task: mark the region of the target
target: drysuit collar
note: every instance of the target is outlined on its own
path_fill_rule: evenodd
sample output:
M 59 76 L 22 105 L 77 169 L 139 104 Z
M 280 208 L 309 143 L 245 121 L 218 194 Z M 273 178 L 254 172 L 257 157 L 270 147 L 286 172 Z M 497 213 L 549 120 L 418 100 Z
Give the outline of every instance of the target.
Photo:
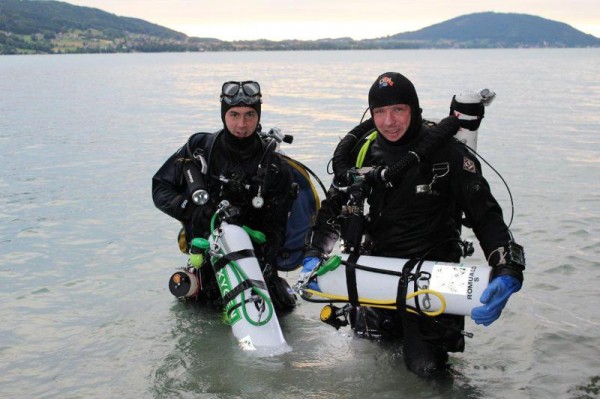
M 244 138 L 240 138 L 233 135 L 225 126 L 223 130 L 222 141 L 226 149 L 232 153 L 237 155 L 244 159 L 249 157 L 262 150 L 261 140 L 256 132 L 249 136 Z

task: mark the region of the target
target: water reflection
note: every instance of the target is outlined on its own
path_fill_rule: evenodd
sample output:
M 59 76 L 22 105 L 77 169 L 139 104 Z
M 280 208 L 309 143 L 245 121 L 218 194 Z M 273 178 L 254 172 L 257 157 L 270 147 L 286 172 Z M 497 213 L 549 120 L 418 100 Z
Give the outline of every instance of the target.
M 315 317 L 318 308 L 308 303 L 301 303 L 296 311 L 279 317 L 288 343 L 293 347 L 293 352 L 267 357 L 257 357 L 239 349 L 229 326 L 223 322 L 221 312 L 214 308 L 194 303 L 175 302 L 170 309 L 172 348 L 151 374 L 153 396 L 158 398 L 193 397 L 192 393 L 231 397 L 248 397 L 254 394 L 269 398 L 290 397 L 315 398 L 324 396 L 333 398 L 364 397 L 390 398 L 405 395 L 426 396 L 432 398 L 479 398 L 483 393 L 469 384 L 469 379 L 455 369 L 440 378 L 424 380 L 407 371 L 403 363 L 399 342 L 375 342 L 363 339 L 356 339 L 348 328 L 338 330 L 317 321 Z M 469 367 L 464 362 L 459 361 L 459 368 Z

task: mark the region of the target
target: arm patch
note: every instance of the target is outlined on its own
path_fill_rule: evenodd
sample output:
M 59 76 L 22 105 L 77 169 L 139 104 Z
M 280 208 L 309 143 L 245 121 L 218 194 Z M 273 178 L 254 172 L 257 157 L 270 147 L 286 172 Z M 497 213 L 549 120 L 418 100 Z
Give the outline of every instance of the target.
M 475 162 L 471 159 L 465 156 L 464 158 L 463 156 L 463 170 L 464 170 L 471 173 L 477 173 L 477 168 Z

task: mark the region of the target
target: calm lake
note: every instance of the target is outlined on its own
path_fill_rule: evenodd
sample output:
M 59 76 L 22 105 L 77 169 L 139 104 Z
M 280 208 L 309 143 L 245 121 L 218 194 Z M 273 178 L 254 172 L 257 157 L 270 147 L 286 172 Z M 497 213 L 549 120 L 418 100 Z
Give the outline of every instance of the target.
M 600 49 L 424 50 L 3 56 L 0 61 L 0 398 L 251 398 L 600 398 L 600 75 Z M 487 110 L 479 133 L 478 152 L 506 179 L 514 199 L 513 234 L 525 247 L 528 265 L 523 289 L 511 298 L 501 318 L 489 327 L 478 326 L 467 318 L 467 330 L 474 334 L 464 353 L 451 355 L 453 379 L 442 383 L 423 381 L 406 370 L 398 347 L 353 338 L 349 328 L 335 329 L 319 321 L 320 305 L 301 301 L 294 312 L 280 319 L 291 352 L 261 359 L 239 350 L 230 329 L 216 312 L 180 303 L 169 293 L 167 282 L 174 270 L 186 263 L 175 242 L 180 224 L 154 208 L 151 198 L 151 177 L 163 162 L 195 132 L 220 129 L 219 92 L 223 81 L 256 79 L 264 91 L 262 121 L 264 129 L 276 126 L 296 139 L 282 150 L 310 166 L 328 185 L 327 163 L 339 138 L 358 123 L 367 106 L 367 91 L 377 75 L 387 71 L 400 71 L 414 82 L 426 117 L 437 119 L 447 115 L 453 93 L 490 87 L 498 96 Z M 508 222 L 512 212 L 510 198 L 500 178 L 486 165 L 482 166 Z M 484 263 L 479 245 L 469 263 Z M 286 276 L 291 285 L 296 281 L 297 271 Z

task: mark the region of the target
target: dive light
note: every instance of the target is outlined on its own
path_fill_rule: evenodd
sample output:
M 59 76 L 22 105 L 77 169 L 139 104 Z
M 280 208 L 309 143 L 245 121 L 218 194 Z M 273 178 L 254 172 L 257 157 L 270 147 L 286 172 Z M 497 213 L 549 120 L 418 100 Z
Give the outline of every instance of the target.
M 197 274 L 192 271 L 182 270 L 178 271 L 172 275 L 169 281 L 169 290 L 175 297 L 180 298 L 189 298 L 195 296 L 199 292 L 201 284 Z
M 348 321 L 346 315 L 347 314 L 349 305 L 339 308 L 330 304 L 325 306 L 324 306 L 320 313 L 320 320 L 332 326 L 337 329 L 344 326 L 348 326 Z

